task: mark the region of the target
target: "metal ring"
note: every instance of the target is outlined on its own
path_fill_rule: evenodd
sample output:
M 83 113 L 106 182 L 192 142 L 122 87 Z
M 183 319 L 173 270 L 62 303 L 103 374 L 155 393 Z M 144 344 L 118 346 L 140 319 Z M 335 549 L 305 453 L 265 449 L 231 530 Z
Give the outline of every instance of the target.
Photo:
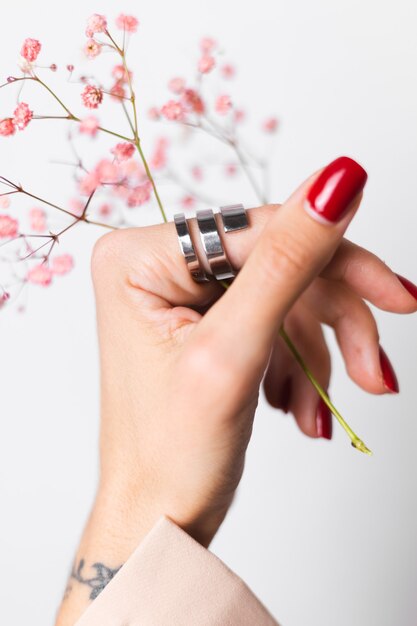
M 247 214 L 245 209 L 242 204 L 234 204 L 236 205 L 231 205 L 220 207 L 221 214 L 224 230 L 227 233 L 247 228 L 249 225 Z
M 192 277 L 198 283 L 208 282 L 210 280 L 206 273 L 200 266 L 199 260 L 195 252 L 187 221 L 184 214 L 182 213 L 174 215 L 174 221 L 179 241 L 180 247 Z
M 196 216 L 202 243 L 211 271 L 217 280 L 224 280 L 234 278 L 236 274 L 231 265 L 225 253 L 220 237 L 214 213 L 211 209 L 197 211 Z

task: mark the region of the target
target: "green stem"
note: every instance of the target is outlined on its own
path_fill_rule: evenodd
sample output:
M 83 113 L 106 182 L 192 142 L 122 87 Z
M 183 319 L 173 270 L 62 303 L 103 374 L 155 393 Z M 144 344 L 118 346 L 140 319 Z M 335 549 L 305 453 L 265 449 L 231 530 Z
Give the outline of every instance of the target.
M 144 154 L 141 146 L 139 137 L 137 137 L 135 144 L 137 149 L 139 153 L 143 164 L 148 178 L 151 183 L 158 206 L 161 213 L 162 218 L 165 223 L 169 221 L 168 220 L 155 182 Z
M 294 345 L 283 327 L 280 329 L 280 334 L 296 360 L 324 402 L 339 422 L 351 439 L 352 446 L 364 453 L 371 455 L 372 453 L 358 436 L 353 431 L 333 404 L 328 395 L 317 381 L 309 369 L 298 351 Z
M 105 31 L 121 58 L 126 75 L 130 93 L 130 100 L 132 105 L 133 117 L 133 126 L 127 111 L 124 106 L 126 116 L 134 133 L 134 140 L 133 142 L 139 154 L 146 172 L 149 181 L 150 181 L 162 218 L 165 223 L 168 221 L 157 187 L 141 145 L 138 129 L 138 119 L 135 94 L 128 66 L 126 60 L 125 51 L 119 47 L 108 31 Z
M 328 395 L 316 379 L 308 367 L 286 332 L 283 325 L 280 330 L 280 334 L 294 357 L 319 395 L 347 433 L 351 440 L 352 446 L 365 454 L 372 455 L 371 451 L 349 426 L 340 413 L 331 401 Z M 230 285 L 225 281 L 220 282 L 226 291 Z

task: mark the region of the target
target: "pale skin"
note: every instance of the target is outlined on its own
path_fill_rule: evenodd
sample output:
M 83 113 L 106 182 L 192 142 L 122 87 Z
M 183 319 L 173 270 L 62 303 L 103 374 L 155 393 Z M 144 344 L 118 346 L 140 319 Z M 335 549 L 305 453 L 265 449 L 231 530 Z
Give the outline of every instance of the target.
M 349 376 L 363 389 L 374 394 L 386 393 L 379 360 L 379 340 L 376 322 L 364 299 L 383 310 L 399 313 L 415 313 L 417 302 L 382 260 L 342 238 L 362 199 L 359 195 L 342 221 L 329 227 L 317 222 L 302 207 L 315 173 L 282 206 L 270 205 L 249 210 L 250 228 L 223 238 L 231 263 L 241 271 L 226 293 L 220 284 L 197 285 L 192 280 L 180 251 L 173 223 L 116 232 L 101 238 L 95 248 L 92 267 L 96 295 L 101 361 L 101 412 L 100 477 L 97 495 L 75 559 L 75 571 L 83 558 L 82 575 L 72 577 L 55 625 L 72 626 L 91 601 L 91 585 L 84 583 L 95 575 L 94 563 L 105 564 L 103 588 L 162 514 L 169 517 L 204 546 L 208 546 L 223 521 L 241 477 L 261 385 L 264 379 L 268 401 L 278 408 L 283 384 L 290 376 L 292 385 L 289 408 L 303 434 L 317 439 L 316 416 L 318 396 L 278 336 L 282 322 L 324 389 L 329 385 L 330 359 L 321 328 L 322 322 L 334 328 Z

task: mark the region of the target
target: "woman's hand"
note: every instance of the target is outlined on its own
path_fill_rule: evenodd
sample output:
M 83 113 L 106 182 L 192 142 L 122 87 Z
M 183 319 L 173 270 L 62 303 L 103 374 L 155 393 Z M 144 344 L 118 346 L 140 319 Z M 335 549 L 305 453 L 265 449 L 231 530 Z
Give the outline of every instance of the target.
M 399 312 L 416 311 L 416 301 L 390 270 L 377 258 L 341 239 L 359 203 L 359 192 L 342 221 L 325 226 L 307 215 L 303 205 L 314 181 L 310 178 L 279 210 L 271 206 L 249 211 L 251 228 L 223 238 L 233 266 L 243 269 L 226 294 L 220 284 L 198 285 L 192 280 L 180 252 L 173 224 L 121 231 L 101 238 L 94 252 L 93 271 L 97 300 L 102 376 L 102 445 L 101 490 L 106 497 L 127 498 L 123 505 L 125 519 L 133 515 L 132 527 L 146 531 L 160 515 L 165 513 L 203 544 L 208 545 L 225 515 L 240 479 L 262 378 L 267 368 L 266 383 L 267 397 L 274 406 L 284 405 L 283 393 L 303 432 L 314 437 L 323 434 L 317 424 L 318 397 L 277 337 L 285 317 L 288 331 L 324 387 L 329 383 L 330 361 L 320 328 L 320 321 L 334 326 L 351 377 L 367 390 L 378 394 L 387 391 L 380 362 L 377 324 L 361 298 L 365 297 L 381 308 Z
M 376 394 L 395 389 L 395 376 L 385 361 L 381 363 L 376 323 L 363 298 L 385 310 L 406 313 L 417 310 L 416 292 L 412 283 L 403 283 L 376 257 L 341 238 L 360 203 L 366 175 L 358 165 L 348 159 L 334 177 L 335 164 L 307 180 L 283 206 L 263 206 L 249 211 L 250 229 L 223 236 L 223 242 L 233 266 L 242 270 L 227 291 L 215 280 L 203 285 L 193 282 L 180 251 L 173 223 L 118 231 L 100 239 L 93 254 L 93 275 L 96 294 L 101 360 L 101 465 L 99 490 L 75 562 L 73 581 L 85 582 L 79 566 L 113 575 L 161 515 L 167 516 L 207 547 L 223 520 L 240 479 L 264 373 L 266 394 L 271 404 L 292 411 L 302 431 L 312 437 L 331 436 L 330 415 L 324 411 L 315 392 L 277 335 L 284 320 L 289 334 L 323 387 L 328 387 L 331 363 L 319 323 L 333 325 L 350 375 L 361 387 Z M 88 597 L 81 590 L 63 605 L 58 625 L 72 624 L 83 609 Z M 331 221 L 323 225 L 323 210 L 332 210 Z M 194 219 L 190 225 L 196 245 L 199 239 Z

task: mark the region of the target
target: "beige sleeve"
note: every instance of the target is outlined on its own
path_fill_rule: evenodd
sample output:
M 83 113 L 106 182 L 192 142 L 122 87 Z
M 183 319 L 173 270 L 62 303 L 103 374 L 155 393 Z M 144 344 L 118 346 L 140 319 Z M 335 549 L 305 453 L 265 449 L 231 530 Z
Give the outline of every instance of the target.
M 161 518 L 101 594 L 97 597 L 78 621 L 76 626 L 279 626 L 276 622 L 241 579 L 236 575 L 220 560 L 167 518 Z

